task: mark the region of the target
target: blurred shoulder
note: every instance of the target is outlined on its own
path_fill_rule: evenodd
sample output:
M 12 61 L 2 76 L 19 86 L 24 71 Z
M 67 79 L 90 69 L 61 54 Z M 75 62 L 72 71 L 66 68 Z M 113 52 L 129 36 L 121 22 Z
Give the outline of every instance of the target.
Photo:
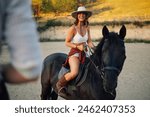
M 69 28 L 69 32 L 70 32 L 74 33 L 75 31 L 75 25 L 73 25 Z

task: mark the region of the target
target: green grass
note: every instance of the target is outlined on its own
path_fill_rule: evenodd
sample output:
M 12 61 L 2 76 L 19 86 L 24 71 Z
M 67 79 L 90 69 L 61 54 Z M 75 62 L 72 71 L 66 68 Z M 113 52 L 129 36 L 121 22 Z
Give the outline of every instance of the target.
M 55 19 L 50 19 L 52 20 L 48 20 L 45 24 L 44 26 L 38 26 L 38 29 L 36 29 L 40 32 L 42 32 L 46 30 L 50 27 L 53 26 L 53 27 L 56 26 L 65 26 L 66 24 L 65 23 L 60 21 L 56 21 Z
M 150 40 L 137 39 L 127 39 L 126 38 L 125 43 L 145 43 L 150 44 Z

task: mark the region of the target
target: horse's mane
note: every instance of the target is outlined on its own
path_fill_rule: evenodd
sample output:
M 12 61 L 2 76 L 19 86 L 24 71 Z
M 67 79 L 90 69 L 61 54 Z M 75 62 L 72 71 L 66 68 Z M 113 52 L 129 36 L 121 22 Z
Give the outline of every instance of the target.
M 104 36 L 101 40 L 100 38 L 100 41 L 98 45 L 97 45 L 95 50 L 94 53 L 93 59 L 95 62 L 95 63 L 100 65 L 101 63 L 101 62 L 102 48 L 105 40 Z
M 103 36 L 100 40 L 99 44 L 97 45 L 95 50 L 94 53 L 97 59 L 98 58 L 100 59 L 98 61 L 100 62 L 101 61 L 102 49 L 103 46 L 106 39 L 104 37 Z M 118 34 L 114 32 L 110 32 L 108 37 L 106 37 L 110 39 L 107 39 L 109 42 L 109 44 L 117 44 L 119 39 L 118 36 Z M 99 62 L 99 64 L 100 64 L 100 63 Z
M 101 51 L 104 43 L 105 38 L 103 37 L 100 41 L 98 45 L 96 47 L 95 52 L 94 50 L 95 55 L 99 55 L 100 56 L 101 55 Z

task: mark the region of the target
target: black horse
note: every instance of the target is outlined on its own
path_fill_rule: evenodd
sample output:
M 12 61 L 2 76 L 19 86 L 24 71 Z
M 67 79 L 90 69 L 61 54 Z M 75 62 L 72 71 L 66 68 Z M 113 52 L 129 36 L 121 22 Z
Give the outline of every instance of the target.
M 115 99 L 116 95 L 116 90 L 118 77 L 121 71 L 126 57 L 125 52 L 124 38 L 126 34 L 126 29 L 124 25 L 120 28 L 119 34 L 118 34 L 114 32 L 109 32 L 109 31 L 105 25 L 102 30 L 103 37 L 100 42 L 97 46 L 94 52 L 90 57 L 89 62 L 85 62 L 84 73 L 80 76 L 86 76 L 86 77 L 82 83 L 75 85 L 71 82 L 68 86 L 67 92 L 69 92 L 62 98 L 75 100 L 78 99 L 84 99 L 88 100 L 92 99 L 100 100 L 105 99 L 103 100 L 111 99 L 109 100 Z M 44 64 L 41 76 L 41 82 L 42 88 L 41 99 L 57 99 L 58 95 L 57 96 L 56 85 L 55 87 L 57 80 L 58 82 L 58 74 L 62 66 L 62 65 L 66 59 L 67 55 L 62 53 L 56 53 L 46 57 L 43 64 Z

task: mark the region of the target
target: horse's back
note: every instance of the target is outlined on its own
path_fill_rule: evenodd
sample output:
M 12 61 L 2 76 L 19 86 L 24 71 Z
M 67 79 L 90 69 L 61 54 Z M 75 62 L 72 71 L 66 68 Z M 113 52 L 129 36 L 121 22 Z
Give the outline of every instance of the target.
M 48 55 L 44 60 L 43 64 L 47 64 L 55 61 L 61 61 L 59 62 L 64 61 L 65 61 L 65 60 L 67 56 L 66 54 L 62 53 L 55 53 Z
M 51 54 L 46 57 L 43 62 L 43 65 L 42 74 L 47 71 L 49 75 L 49 73 L 53 70 L 52 69 L 56 71 L 57 69 L 57 71 L 60 70 L 61 67 L 64 62 L 65 62 L 67 55 L 63 53 L 53 53 L 55 54 Z

